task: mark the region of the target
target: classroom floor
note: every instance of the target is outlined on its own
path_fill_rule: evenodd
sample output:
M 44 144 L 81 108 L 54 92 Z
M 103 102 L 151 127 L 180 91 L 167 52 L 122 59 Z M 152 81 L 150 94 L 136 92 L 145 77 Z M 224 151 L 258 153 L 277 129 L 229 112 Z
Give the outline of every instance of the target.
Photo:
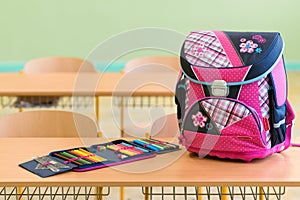
M 137 98 L 133 101 L 132 99 L 128 101 L 131 106 L 129 108 L 126 113 L 125 127 L 131 127 L 133 121 L 133 124 L 141 128 L 141 131 L 133 134 L 133 136 L 143 136 L 150 131 L 151 123 L 156 119 L 163 115 L 176 112 L 176 109 L 173 103 L 173 98 L 167 99 L 145 98 Z M 100 123 L 99 130 L 103 132 L 103 137 L 120 137 L 119 124 L 120 119 L 119 100 L 117 97 L 112 98 L 106 97 L 100 98 Z M 300 80 L 300 72 L 294 71 L 288 71 L 288 81 L 289 85 L 288 96 L 289 100 L 295 111 L 296 116 L 300 115 Z M 143 196 L 141 188 L 125 188 L 125 200 L 136 200 L 143 199 Z M 5 98 L 0 101 L 0 117 L 11 113 L 18 112 L 18 109 L 6 105 L 10 102 L 15 101 L 12 99 Z M 89 109 L 87 105 L 92 105 L 94 104 L 93 100 L 87 100 L 86 105 L 75 109 L 70 107 L 58 108 L 60 109 L 71 110 L 84 113 L 93 117 L 95 117 L 94 107 L 93 106 Z M 300 188 L 287 188 L 285 194 L 282 198 L 284 200 L 298 200 L 300 195 Z M 119 199 L 119 188 L 111 188 L 110 196 L 103 198 L 109 200 Z M 293 134 L 293 138 L 300 137 L 300 124 L 298 124 L 296 118 Z M 152 199 L 173 199 L 173 196 L 166 197 L 157 196 Z M 188 198 L 182 196 L 175 199 L 187 199 L 192 200 L 196 197 L 188 197 Z M 154 104 L 157 106 L 146 106 L 140 107 L 139 104 Z M 220 199 L 212 197 L 209 199 Z M 233 199 L 243 199 L 242 197 Z M 254 199 L 253 197 L 245 199 Z M 269 199 L 277 199 L 276 197 Z M 180 191 L 180 188 L 176 189 Z

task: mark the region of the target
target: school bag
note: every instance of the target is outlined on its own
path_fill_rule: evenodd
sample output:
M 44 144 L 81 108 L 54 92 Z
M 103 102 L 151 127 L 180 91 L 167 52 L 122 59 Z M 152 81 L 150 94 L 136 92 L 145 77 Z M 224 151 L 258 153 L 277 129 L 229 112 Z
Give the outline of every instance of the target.
M 283 55 L 284 42 L 279 32 L 236 32 L 214 31 L 194 31 L 187 36 L 181 49 L 180 58 L 181 69 L 178 78 L 175 101 L 177 105 L 177 114 L 180 130 L 179 142 L 190 152 L 194 152 L 203 157 L 207 155 L 214 156 L 221 158 L 240 159 L 248 162 L 256 158 L 264 158 L 274 153 L 280 152 L 290 147 L 291 132 L 295 116 L 292 108 L 287 98 L 287 80 Z

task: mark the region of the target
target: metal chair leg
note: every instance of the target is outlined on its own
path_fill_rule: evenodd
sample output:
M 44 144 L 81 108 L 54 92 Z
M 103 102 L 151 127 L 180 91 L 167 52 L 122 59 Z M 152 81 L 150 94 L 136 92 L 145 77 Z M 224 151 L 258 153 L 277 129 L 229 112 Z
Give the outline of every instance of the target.
M 101 97 L 97 96 L 95 98 L 95 108 L 96 118 L 97 126 L 99 124 L 100 120 L 100 98 Z
M 150 200 L 149 197 L 149 190 L 150 192 L 149 187 L 145 187 L 145 193 L 144 200 Z
M 227 200 L 228 198 L 227 197 L 228 191 L 228 187 L 221 187 L 221 200 Z
M 121 97 L 120 106 L 120 130 L 121 128 L 120 133 L 121 137 L 124 137 L 124 108 L 125 110 L 124 105 L 124 97 Z
M 103 187 L 96 187 L 95 190 L 96 193 L 95 198 L 97 200 L 103 200 L 102 191 L 103 193 Z
M 120 200 L 125 200 L 125 188 L 124 187 L 120 187 Z
M 202 200 L 202 187 L 197 187 L 197 200 Z
M 264 200 L 264 191 L 263 187 L 259 187 L 259 200 Z

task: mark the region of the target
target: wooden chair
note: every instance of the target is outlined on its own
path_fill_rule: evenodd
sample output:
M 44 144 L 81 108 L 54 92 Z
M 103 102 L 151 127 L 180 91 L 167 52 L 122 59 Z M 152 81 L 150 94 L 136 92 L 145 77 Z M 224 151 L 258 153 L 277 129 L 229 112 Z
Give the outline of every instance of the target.
M 179 129 L 177 116 L 176 112 L 175 114 L 173 113 L 174 114 L 169 114 L 165 116 L 163 116 L 159 118 L 155 121 L 154 122 L 151 128 L 150 137 L 163 138 L 172 138 L 177 137 L 179 133 Z
M 94 120 L 85 115 L 77 113 L 67 111 L 49 110 L 34 110 L 32 111 L 22 112 L 10 114 L 0 118 L 0 137 L 86 137 L 84 138 L 92 137 L 97 138 L 97 126 Z
M 130 73 L 152 73 L 150 72 L 157 73 L 178 73 L 180 68 L 180 61 L 179 57 L 171 56 L 149 56 L 147 57 L 143 57 L 134 59 L 127 62 L 123 70 L 123 74 Z M 122 96 L 120 102 L 121 112 L 121 136 L 129 135 L 132 136 L 138 136 L 146 133 L 144 132 L 149 132 L 149 127 L 147 122 L 142 122 L 136 126 L 132 125 L 125 126 L 124 123 L 125 123 L 124 114 L 125 110 L 123 110 L 129 106 L 138 107 L 144 107 L 151 106 L 151 102 L 155 102 L 158 104 L 162 104 L 162 106 L 168 106 L 170 107 L 174 105 L 172 102 L 174 101 L 172 96 L 170 100 L 168 97 L 130 97 L 132 101 L 130 102 L 138 102 L 133 105 L 126 104 L 131 101 L 124 100 Z
M 171 56 L 150 56 L 148 57 L 144 57 L 138 58 L 131 60 L 127 63 L 126 64 L 123 70 L 124 73 L 134 72 L 135 73 L 156 72 L 169 72 L 173 70 L 178 71 L 179 71 L 180 67 L 180 61 L 179 57 Z
M 73 73 L 84 72 L 82 73 L 89 72 L 96 72 L 94 65 L 90 62 L 80 58 L 66 57 L 46 57 L 44 58 L 40 58 L 31 60 L 27 62 L 24 66 L 22 73 L 27 74 L 55 73 Z M 18 98 L 14 104 L 14 106 L 19 108 L 30 107 L 52 107 L 57 105 L 60 97 L 46 96 L 41 97 L 31 96 L 23 96 Z
M 23 72 L 29 74 L 50 73 L 54 73 L 61 72 L 59 73 L 88 72 L 96 72 L 96 70 L 91 62 L 88 61 L 80 58 L 66 57 L 47 57 L 43 58 L 40 58 L 31 60 L 27 62 L 24 66 Z

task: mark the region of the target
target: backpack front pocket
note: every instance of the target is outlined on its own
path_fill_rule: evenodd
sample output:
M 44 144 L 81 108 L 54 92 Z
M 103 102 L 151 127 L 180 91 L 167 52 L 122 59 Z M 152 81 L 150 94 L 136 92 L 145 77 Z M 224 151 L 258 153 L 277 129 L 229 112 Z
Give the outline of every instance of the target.
M 207 154 L 224 158 L 238 158 L 249 161 L 256 157 L 263 157 L 266 155 L 261 153 L 266 147 L 265 139 L 263 136 L 263 131 L 261 122 L 258 115 L 254 109 L 237 100 L 225 98 L 205 98 L 195 103 L 187 113 L 184 119 L 181 139 L 183 138 L 183 143 L 189 151 L 194 152 L 200 155 L 207 155 Z
M 183 129 L 195 132 L 218 135 L 222 135 L 228 127 L 232 126 L 243 119 L 247 119 L 251 118 L 254 123 L 256 123 L 258 132 L 261 132 L 261 124 L 258 116 L 255 110 L 246 105 L 241 102 L 237 101 L 233 99 L 219 98 L 206 98 L 199 101 L 192 106 L 185 117 L 184 121 L 184 125 Z

